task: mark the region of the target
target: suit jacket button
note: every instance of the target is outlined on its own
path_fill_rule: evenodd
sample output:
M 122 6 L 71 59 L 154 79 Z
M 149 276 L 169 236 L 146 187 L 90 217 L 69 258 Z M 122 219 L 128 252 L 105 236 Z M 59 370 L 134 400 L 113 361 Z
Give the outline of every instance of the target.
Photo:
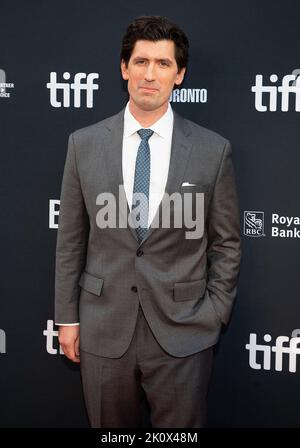
M 144 250 L 138 249 L 137 253 L 137 257 L 138 255 L 139 257 L 142 256 L 144 252 L 142 251 Z
M 133 292 L 137 292 L 137 287 L 136 286 L 132 286 L 131 289 Z

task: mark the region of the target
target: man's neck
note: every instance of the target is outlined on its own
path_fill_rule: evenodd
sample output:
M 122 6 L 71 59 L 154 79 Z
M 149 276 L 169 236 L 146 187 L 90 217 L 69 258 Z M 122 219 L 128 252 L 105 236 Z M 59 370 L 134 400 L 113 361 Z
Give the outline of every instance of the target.
M 146 111 L 141 109 L 136 106 L 134 102 L 130 100 L 129 103 L 129 109 L 131 113 L 134 117 L 140 124 L 143 128 L 151 127 L 154 123 L 158 121 L 166 112 L 168 108 L 168 103 L 163 104 L 161 107 L 155 110 L 151 111 Z

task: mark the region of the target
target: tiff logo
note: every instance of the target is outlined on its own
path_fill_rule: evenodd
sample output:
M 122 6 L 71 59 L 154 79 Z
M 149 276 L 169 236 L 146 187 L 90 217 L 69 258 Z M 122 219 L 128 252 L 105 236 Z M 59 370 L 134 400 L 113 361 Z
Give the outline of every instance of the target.
M 274 353 L 275 371 L 283 371 L 283 361 L 284 355 L 287 356 L 289 364 L 289 372 L 296 373 L 297 355 L 300 354 L 300 337 L 277 336 L 274 346 L 263 344 L 257 344 L 257 335 L 251 332 L 249 342 L 245 347 L 249 352 L 249 364 L 252 369 L 261 370 L 259 369 L 267 370 L 271 370 L 271 365 L 272 353 Z M 271 335 L 267 334 L 264 337 L 264 341 L 268 343 L 272 341 Z M 262 363 L 258 361 L 258 352 L 262 353 Z
M 43 331 L 43 335 L 46 336 L 46 349 L 49 354 L 54 355 L 58 353 L 58 349 L 54 347 L 54 341 L 55 339 L 55 342 L 58 337 L 58 331 L 55 331 L 53 327 L 54 327 L 54 321 L 52 320 L 47 320 L 47 329 Z M 57 340 L 57 344 L 55 344 L 59 346 L 59 354 L 63 355 L 64 353 L 62 349 Z
M 255 84 L 251 87 L 251 91 L 255 94 L 255 109 L 260 112 L 272 111 L 277 111 L 277 106 L 278 92 L 281 96 L 281 111 L 286 112 L 289 110 L 290 104 L 290 97 L 293 93 L 294 97 L 295 112 L 300 112 L 300 73 L 299 69 L 295 69 L 291 74 L 286 75 L 282 78 L 282 82 L 280 86 L 272 85 L 264 85 L 263 79 L 263 75 L 261 74 L 256 75 L 256 79 Z M 278 77 L 276 74 L 272 74 L 269 78 L 270 82 L 273 84 L 278 81 Z M 266 101 L 263 105 L 263 96 Z
M 94 84 L 94 80 L 99 78 L 99 74 L 95 73 L 85 74 L 87 73 L 77 73 L 74 77 L 74 82 L 57 82 L 57 72 L 50 72 L 50 81 L 46 85 L 50 92 L 50 102 L 53 107 L 58 108 L 62 107 L 66 108 L 70 107 L 71 92 L 73 89 L 73 105 L 76 109 L 81 107 L 81 101 L 82 91 L 86 91 L 86 108 L 93 108 L 93 91 L 99 89 L 99 84 Z M 64 72 L 63 77 L 66 81 L 70 80 L 71 76 L 69 72 Z M 63 93 L 58 100 L 58 91 Z M 62 102 L 60 101 L 62 96 Z
M 0 329 L 0 354 L 2 354 L 6 353 L 6 334 L 4 330 Z

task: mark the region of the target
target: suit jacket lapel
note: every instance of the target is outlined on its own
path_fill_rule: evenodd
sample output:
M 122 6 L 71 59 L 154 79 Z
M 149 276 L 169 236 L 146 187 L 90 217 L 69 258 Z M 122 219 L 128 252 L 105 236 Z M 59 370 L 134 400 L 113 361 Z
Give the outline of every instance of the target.
M 172 193 L 180 191 L 180 188 L 185 171 L 192 145 L 188 138 L 190 131 L 184 119 L 173 110 L 174 116 L 174 122 L 172 138 L 170 161 L 165 193 L 171 195 Z M 152 227 L 152 224 L 151 224 L 145 237 L 141 244 L 144 244 L 157 227 Z M 156 220 L 157 216 L 161 217 L 162 213 L 162 201 L 161 201 L 152 222 Z
M 108 124 L 106 126 L 108 132 L 105 137 L 103 145 L 105 149 L 105 165 L 104 172 L 107 177 L 109 186 L 109 191 L 113 194 L 116 199 L 117 211 L 117 216 L 118 214 L 119 203 L 122 204 L 119 211 L 120 217 L 124 223 L 128 223 L 128 218 L 130 211 L 125 192 L 123 184 L 122 157 L 123 136 L 124 124 L 124 117 L 125 107 L 119 113 L 112 117 Z M 138 243 L 138 238 L 135 229 L 126 224 L 134 238 L 135 238 Z M 122 196 L 120 199 L 120 193 L 121 192 Z

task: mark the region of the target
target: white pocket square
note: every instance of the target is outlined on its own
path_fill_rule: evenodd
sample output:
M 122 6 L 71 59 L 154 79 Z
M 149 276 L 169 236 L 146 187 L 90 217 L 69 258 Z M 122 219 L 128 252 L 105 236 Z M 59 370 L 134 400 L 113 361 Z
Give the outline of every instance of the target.
M 182 185 L 183 186 L 196 186 L 196 184 L 187 182 L 183 182 Z

